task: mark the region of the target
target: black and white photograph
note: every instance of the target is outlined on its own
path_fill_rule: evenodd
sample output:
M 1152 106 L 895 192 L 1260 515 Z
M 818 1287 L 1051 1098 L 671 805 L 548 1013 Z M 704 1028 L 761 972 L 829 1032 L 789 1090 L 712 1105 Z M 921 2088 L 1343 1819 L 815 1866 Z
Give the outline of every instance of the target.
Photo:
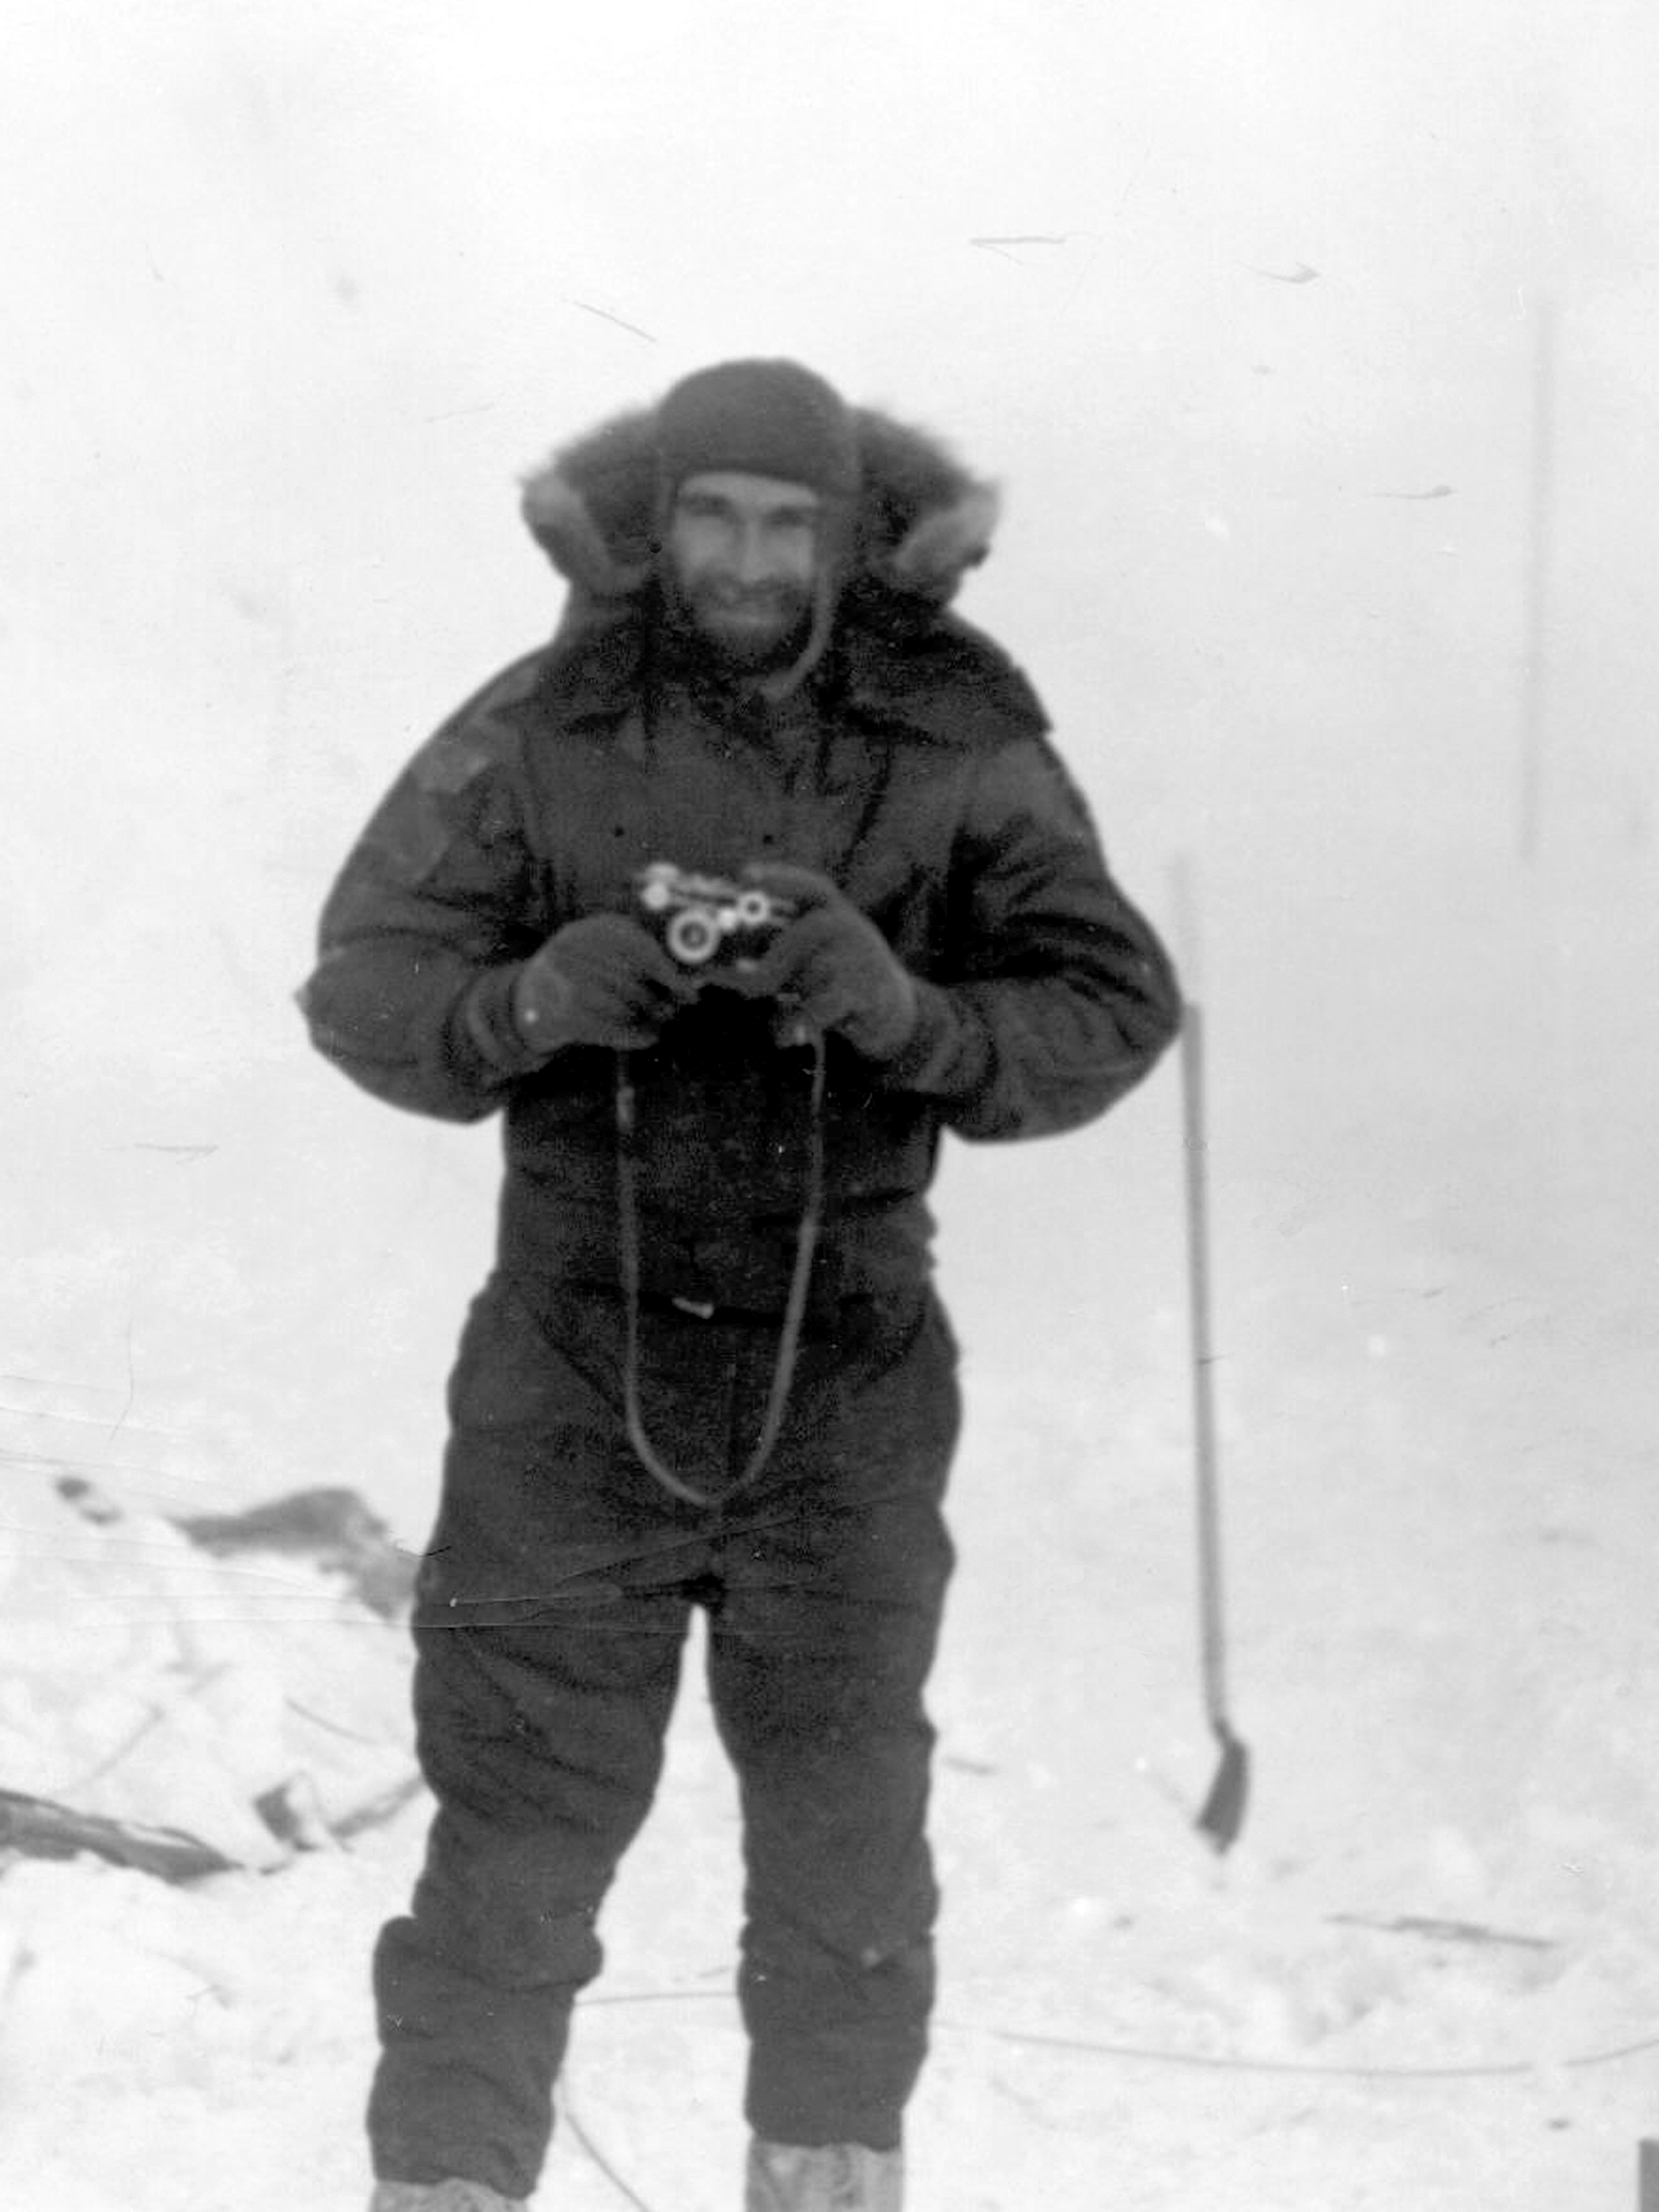
M 1633 0 L 961 1 L 567 9 L 519 0 L 22 0 L 0 70 L 0 2205 L 58 2212 L 1659 2212 L 1659 18 Z

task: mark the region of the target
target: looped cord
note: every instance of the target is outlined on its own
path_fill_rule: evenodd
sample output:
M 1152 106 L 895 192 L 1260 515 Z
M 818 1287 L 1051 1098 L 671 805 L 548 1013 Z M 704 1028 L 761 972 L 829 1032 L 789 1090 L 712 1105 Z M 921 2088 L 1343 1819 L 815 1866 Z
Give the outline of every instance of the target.
M 763 1419 L 756 1443 L 736 1480 L 717 1495 L 702 1491 L 675 1470 L 658 1450 L 646 1427 L 641 1404 L 641 1254 L 638 1202 L 635 1092 L 626 1052 L 616 1054 L 616 1098 L 619 1257 L 625 1316 L 623 1395 L 626 1430 L 631 1446 L 647 1471 L 669 1494 L 686 1504 L 709 1509 L 757 1480 L 775 1448 L 792 1389 L 811 1272 L 822 1224 L 825 1175 L 823 1120 L 826 1055 L 823 1034 L 812 1032 L 805 1188 L 793 1262 Z

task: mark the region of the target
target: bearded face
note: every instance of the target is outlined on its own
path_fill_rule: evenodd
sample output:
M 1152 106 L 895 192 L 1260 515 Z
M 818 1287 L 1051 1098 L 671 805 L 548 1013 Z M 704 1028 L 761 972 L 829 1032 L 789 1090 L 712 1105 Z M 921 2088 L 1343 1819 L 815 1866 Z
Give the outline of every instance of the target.
M 720 659 L 735 671 L 760 676 L 787 666 L 803 648 L 810 629 L 820 568 L 821 504 L 817 494 L 800 485 L 737 471 L 712 471 L 690 476 L 680 485 L 671 511 L 665 546 L 668 586 L 678 615 Z

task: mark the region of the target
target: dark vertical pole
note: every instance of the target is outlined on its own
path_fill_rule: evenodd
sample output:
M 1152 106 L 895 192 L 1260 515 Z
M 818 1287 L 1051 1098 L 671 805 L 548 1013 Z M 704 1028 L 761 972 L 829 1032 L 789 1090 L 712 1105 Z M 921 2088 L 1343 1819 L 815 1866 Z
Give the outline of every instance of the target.
M 1183 1006 L 1181 1039 L 1186 1178 L 1192 1405 L 1196 1462 L 1202 1663 L 1206 1714 L 1212 1723 L 1225 1714 L 1227 1704 L 1222 1606 L 1223 1576 L 1212 1376 L 1206 1158 L 1207 1136 L 1204 1096 L 1204 1027 L 1200 1005 L 1190 999 Z
M 1200 1005 L 1190 998 L 1183 1005 L 1181 1037 L 1194 1422 L 1194 1427 L 1202 1683 L 1206 1717 L 1222 1752 L 1221 1762 L 1195 1824 L 1223 1853 L 1236 1841 L 1243 1823 L 1249 1788 L 1249 1754 L 1231 1725 L 1226 1677 L 1222 1543 L 1216 1422 L 1213 1404 L 1206 1158 L 1207 1121 L 1205 1103 L 1203 1017 Z

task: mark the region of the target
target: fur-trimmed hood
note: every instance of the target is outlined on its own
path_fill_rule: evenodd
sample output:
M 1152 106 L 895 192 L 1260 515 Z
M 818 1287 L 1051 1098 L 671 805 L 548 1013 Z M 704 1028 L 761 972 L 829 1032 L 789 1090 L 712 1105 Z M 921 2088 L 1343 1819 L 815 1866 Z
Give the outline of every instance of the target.
M 954 597 L 966 572 L 987 557 L 999 510 L 995 489 L 969 474 L 940 441 L 874 409 L 852 410 L 860 453 L 861 483 L 853 521 L 850 590 L 860 601 L 882 600 L 922 613 L 942 608 Z M 627 601 L 641 591 L 655 574 L 658 491 L 654 416 L 641 409 L 619 416 L 560 449 L 524 481 L 521 512 L 532 535 L 574 590 L 594 601 Z

